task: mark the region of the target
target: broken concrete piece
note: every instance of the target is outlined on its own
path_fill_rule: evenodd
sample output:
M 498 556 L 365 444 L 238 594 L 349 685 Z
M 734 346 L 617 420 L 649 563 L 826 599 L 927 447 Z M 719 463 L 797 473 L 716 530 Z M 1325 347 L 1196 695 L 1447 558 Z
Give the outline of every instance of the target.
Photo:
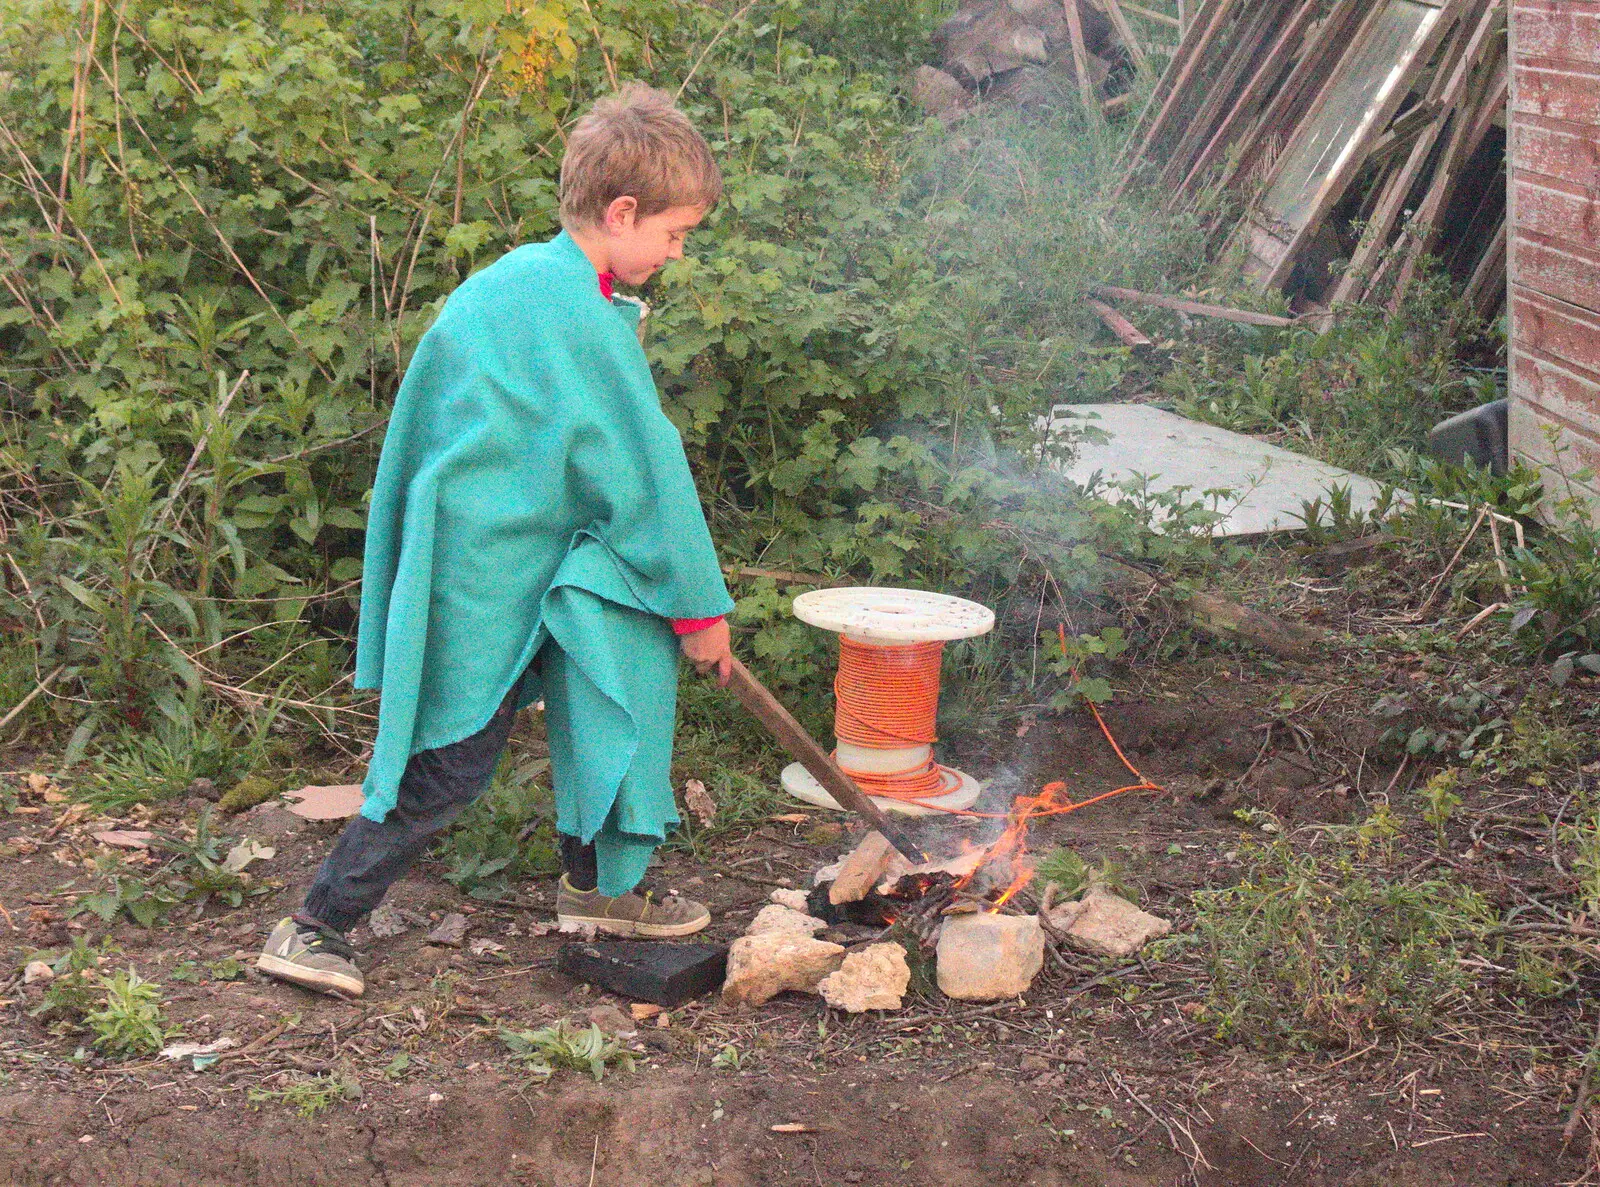
M 803 911 L 779 904 L 769 904 L 761 909 L 746 930 L 746 935 L 751 936 L 773 932 L 793 932 L 805 935 L 812 935 L 827 928 L 826 921 L 810 916 Z
M 835 905 L 858 901 L 884 876 L 895 851 L 886 838 L 876 831 L 872 831 L 845 857 L 829 891 L 829 902 Z
M 308 786 L 286 793 L 286 797 L 290 802 L 288 810 L 295 815 L 311 820 L 341 819 L 355 816 L 360 810 L 364 798 L 361 785 L 338 785 L 334 786 Z
M 1101 890 L 1091 890 L 1082 900 L 1060 904 L 1049 913 L 1050 926 L 1071 946 L 1096 956 L 1119 958 L 1133 954 L 1151 940 L 1171 932 L 1171 922 L 1143 911 L 1127 900 Z
M 937 948 L 937 982 L 942 993 L 961 1000 L 988 1001 L 1014 997 L 1026 991 L 1042 966 L 1044 957 L 1044 934 L 1037 917 L 980 913 L 948 917 L 942 926 Z
M 812 875 L 812 886 L 817 887 L 827 884 L 835 879 L 843 866 L 843 858 L 818 868 Z
M 953 75 L 932 66 L 919 65 L 914 73 L 912 83 L 912 98 L 927 114 L 949 123 L 966 114 L 974 104 L 973 98 Z
M 808 895 L 803 891 L 798 889 L 780 888 L 772 891 L 770 898 L 771 902 L 781 905 L 802 913 L 808 913 Z
M 427 935 L 427 942 L 457 948 L 462 946 L 467 931 L 468 921 L 464 915 L 457 913 L 447 913 Z
M 95 841 L 108 846 L 133 850 L 147 850 L 155 834 L 149 831 L 129 830 L 103 830 L 90 834 Z
M 818 991 L 829 1005 L 854 1013 L 870 1010 L 895 1010 L 900 1008 L 910 980 L 910 971 L 904 948 L 894 943 L 877 943 L 846 955 L 839 969 L 823 978 L 818 985 Z
M 373 936 L 378 939 L 386 939 L 398 936 L 409 930 L 410 925 L 406 918 L 405 913 L 391 903 L 384 902 L 371 912 L 367 921 L 367 925 Z
M 54 979 L 55 973 L 48 963 L 40 960 L 35 960 L 27 963 L 24 969 L 23 980 L 25 985 L 41 981 L 49 981 Z
M 786 989 L 815 993 L 822 978 L 838 969 L 846 954 L 843 947 L 791 931 L 779 931 L 738 938 L 729 949 L 722 999 L 725 1004 L 736 1006 L 757 1006 Z

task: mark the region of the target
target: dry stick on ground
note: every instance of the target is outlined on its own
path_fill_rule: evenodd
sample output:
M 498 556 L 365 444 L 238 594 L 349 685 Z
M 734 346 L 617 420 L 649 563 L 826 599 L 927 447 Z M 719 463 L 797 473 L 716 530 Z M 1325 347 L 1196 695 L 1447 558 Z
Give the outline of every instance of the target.
M 34 688 L 19 702 L 0 719 L 0 729 L 4 729 L 14 719 L 64 671 L 66 664 L 58 666 L 47 675 L 37 682 Z
M 1421 621 L 1431 608 L 1446 581 L 1485 519 L 1491 510 L 1486 504 L 1474 522 L 1456 551 L 1439 575 L 1434 579 L 1432 588 L 1424 601 L 1412 615 L 1412 621 Z
M 1211 593 L 1196 592 L 1180 605 L 1180 609 L 1196 627 L 1218 637 L 1244 641 L 1284 658 L 1304 659 L 1329 638 L 1325 633 L 1315 628 L 1290 622 Z M 1116 559 L 1102 554 L 1099 559 L 1117 576 L 1143 585 L 1146 596 L 1160 591 L 1164 584 L 1159 578 Z
M 1211 317 L 1244 324 L 1278 328 L 1292 326 L 1298 322 L 1296 318 L 1256 312 L 1113 286 L 1096 285 L 1089 289 L 1092 296 L 1165 308 L 1197 316 Z
M 1086 303 L 1124 345 L 1134 349 L 1153 348 L 1153 342 L 1128 320 L 1108 305 L 1092 298 L 1086 298 Z

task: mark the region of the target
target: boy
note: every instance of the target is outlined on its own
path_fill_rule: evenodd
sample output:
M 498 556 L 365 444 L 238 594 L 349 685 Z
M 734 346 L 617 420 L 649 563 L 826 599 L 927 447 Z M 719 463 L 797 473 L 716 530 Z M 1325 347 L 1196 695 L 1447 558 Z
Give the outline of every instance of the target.
M 378 734 L 364 787 L 365 802 L 325 860 L 301 910 L 275 928 L 257 963 L 262 972 L 316 990 L 358 997 L 365 987 L 344 934 L 488 784 L 519 707 L 545 700 L 562 867 L 556 914 L 564 930 L 586 925 L 624 936 L 690 935 L 710 922 L 705 906 L 636 892 L 651 853 L 677 821 L 669 776 L 679 647 L 699 671 L 727 682 L 731 661 L 726 613 L 732 608 L 679 437 L 665 415 L 636 332 L 640 308 L 611 294 L 612 280 L 637 286 L 683 252 L 684 238 L 721 199 L 721 177 L 705 142 L 666 94 L 635 84 L 595 104 L 571 134 L 560 177 L 561 234 L 547 243 L 520 247 L 463 283 L 450 297 L 408 366 L 386 433 L 368 519 L 355 687 L 382 688 Z

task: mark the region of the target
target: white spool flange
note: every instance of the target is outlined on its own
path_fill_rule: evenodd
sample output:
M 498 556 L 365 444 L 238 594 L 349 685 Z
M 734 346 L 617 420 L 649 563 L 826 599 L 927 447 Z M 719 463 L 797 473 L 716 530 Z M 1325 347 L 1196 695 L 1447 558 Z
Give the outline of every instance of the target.
M 793 606 L 796 617 L 809 624 L 838 633 L 862 644 L 896 645 L 968 638 L 988 633 L 994 626 L 994 611 L 975 602 L 944 594 L 896 588 L 851 587 L 814 590 L 796 597 Z M 923 745 L 891 750 L 867 748 L 837 740 L 837 756 L 842 766 L 859 771 L 895 771 L 918 767 L 931 758 L 931 746 Z M 930 795 L 918 803 L 873 796 L 873 801 L 884 810 L 914 816 L 968 808 L 977 798 L 982 786 L 965 772 L 944 768 L 956 784 L 946 792 Z M 786 791 L 799 800 L 838 810 L 838 803 L 798 762 L 785 767 L 780 779 Z

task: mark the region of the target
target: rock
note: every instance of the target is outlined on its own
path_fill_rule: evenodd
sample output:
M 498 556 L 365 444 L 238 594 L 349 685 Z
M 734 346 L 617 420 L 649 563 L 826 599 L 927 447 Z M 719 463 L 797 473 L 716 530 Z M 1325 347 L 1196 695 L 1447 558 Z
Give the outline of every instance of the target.
M 290 803 L 288 811 L 304 819 L 313 820 L 343 819 L 355 816 L 359 812 L 364 800 L 362 785 L 307 786 L 285 793 Z
M 40 960 L 35 960 L 27 963 L 24 969 L 23 980 L 24 985 L 30 985 L 36 982 L 47 982 L 54 979 L 55 973 L 48 964 Z
M 817 989 L 829 1005 L 854 1013 L 870 1010 L 895 1010 L 901 1008 L 903 996 L 909 986 L 910 972 L 904 948 L 894 943 L 878 943 L 846 955 L 839 969 L 823 978 Z
M 725 1004 L 736 1006 L 757 1006 L 786 989 L 815 993 L 822 978 L 835 971 L 844 960 L 845 948 L 793 931 L 777 931 L 738 938 L 730 947 L 722 998 Z
M 92 838 L 98 843 L 112 847 L 136 850 L 147 850 L 155 836 L 153 832 L 139 830 L 101 830 L 91 834 Z
M 825 921 L 811 916 L 800 910 L 779 904 L 769 904 L 761 909 L 746 930 L 747 937 L 774 932 L 793 932 L 809 936 L 826 929 L 828 925 Z
M 798 889 L 780 889 L 773 890 L 770 896 L 771 902 L 804 913 L 808 913 L 808 897 L 806 893 Z
M 974 99 L 954 76 L 935 67 L 920 64 L 914 73 L 912 84 L 912 98 L 927 114 L 949 123 L 963 116 L 973 107 Z
M 386 939 L 398 936 L 409 930 L 409 924 L 403 912 L 391 903 L 384 902 L 371 912 L 367 921 L 367 925 L 373 936 L 378 939 Z
M 1172 925 L 1165 920 L 1143 911 L 1127 900 L 1101 890 L 1091 890 L 1082 900 L 1061 904 L 1050 912 L 1050 924 L 1071 946 L 1096 956 L 1118 958 L 1126 957 L 1139 950 L 1152 939 L 1169 934 Z
M 1028 64 L 1045 64 L 1049 59 L 1045 34 L 1036 26 L 1025 20 L 1007 4 L 998 4 L 977 19 L 957 25 L 960 15 L 944 26 L 944 66 L 946 71 L 961 81 L 977 87 L 992 76 Z
M 634 1021 L 620 1011 L 616 1006 L 609 1003 L 602 1003 L 592 1008 L 588 1014 L 589 1021 L 606 1033 L 622 1037 L 631 1037 L 637 1035 L 637 1028 Z
M 937 982 L 941 991 L 955 999 L 977 1001 L 1002 1000 L 1025 992 L 1041 968 L 1044 960 L 1044 933 L 1036 917 L 981 913 L 952 916 L 944 921 L 937 947 Z
M 187 787 L 185 793 L 187 797 L 213 803 L 217 802 L 220 798 L 220 793 L 211 779 L 201 777 L 193 780 Z
M 458 948 L 462 946 L 467 931 L 468 921 L 464 915 L 457 913 L 447 913 L 426 937 L 429 943 Z

